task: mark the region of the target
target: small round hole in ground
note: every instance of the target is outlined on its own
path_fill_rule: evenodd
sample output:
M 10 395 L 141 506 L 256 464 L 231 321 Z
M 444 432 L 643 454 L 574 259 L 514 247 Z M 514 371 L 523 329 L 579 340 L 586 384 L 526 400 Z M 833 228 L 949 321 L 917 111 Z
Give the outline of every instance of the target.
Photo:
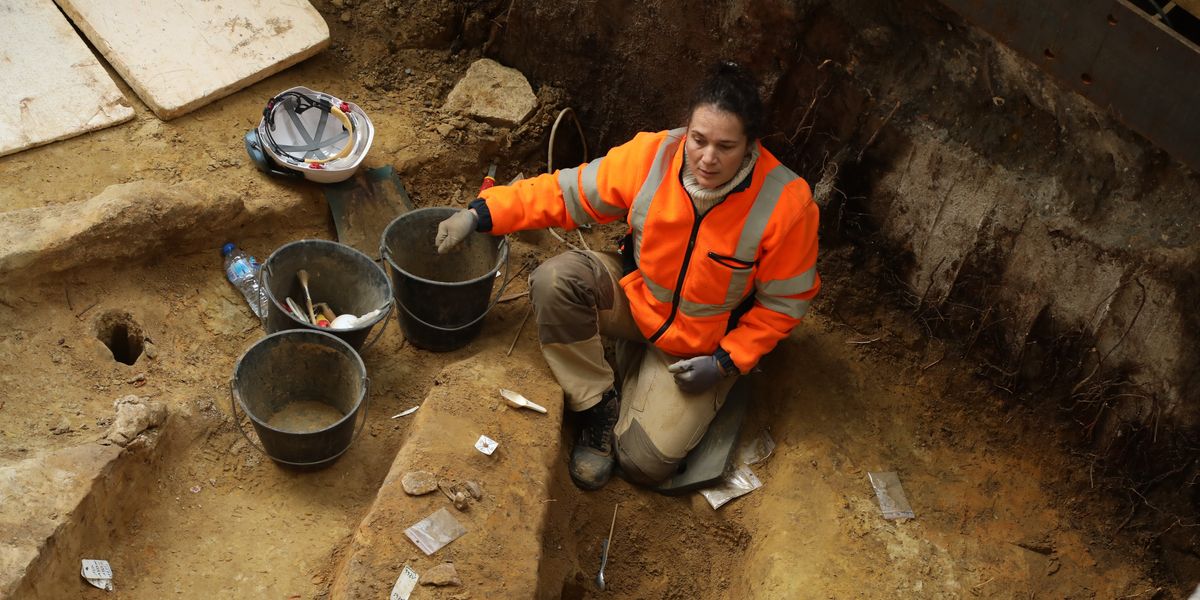
M 1118 21 L 1114 15 L 1110 14 L 1108 15 L 1107 16 L 1107 21 L 1110 26 L 1114 26 L 1116 25 Z
M 1055 54 L 1049 49 L 1048 48 L 1044 50 L 1044 57 L 1048 60 L 1052 60 L 1056 58 Z
M 1081 76 L 1081 80 L 1084 85 L 1091 85 L 1093 82 L 1093 80 L 1089 73 L 1082 73 Z
M 124 311 L 114 310 L 101 314 L 96 320 L 96 336 L 112 353 L 114 360 L 128 365 L 134 365 L 143 352 L 145 337 L 141 326 L 135 321 L 130 313 Z

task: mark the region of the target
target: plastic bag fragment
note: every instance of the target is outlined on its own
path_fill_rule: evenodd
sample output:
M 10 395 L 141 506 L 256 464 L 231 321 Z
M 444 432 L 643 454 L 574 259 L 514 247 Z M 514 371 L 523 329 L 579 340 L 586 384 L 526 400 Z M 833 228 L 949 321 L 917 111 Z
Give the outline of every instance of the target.
M 466 529 L 444 508 L 440 508 L 439 510 L 405 530 L 405 535 L 427 555 L 431 555 L 443 547 L 466 533 Z
M 882 512 L 885 519 L 915 518 L 914 514 L 905 494 L 897 474 L 893 472 L 868 472 L 869 479 L 874 490 Z

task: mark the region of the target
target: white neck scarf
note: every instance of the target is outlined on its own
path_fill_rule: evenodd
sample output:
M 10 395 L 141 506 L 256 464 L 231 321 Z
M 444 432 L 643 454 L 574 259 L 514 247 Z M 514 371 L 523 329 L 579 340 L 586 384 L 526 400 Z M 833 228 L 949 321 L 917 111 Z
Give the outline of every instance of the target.
M 719 203 L 739 184 L 748 176 L 753 169 L 759 154 L 759 148 L 757 143 L 753 143 L 743 159 L 742 164 L 735 176 L 723 185 L 714 189 L 706 188 L 698 182 L 690 167 L 685 146 L 684 151 L 682 181 L 685 188 L 698 212 L 702 215 L 706 213 Z

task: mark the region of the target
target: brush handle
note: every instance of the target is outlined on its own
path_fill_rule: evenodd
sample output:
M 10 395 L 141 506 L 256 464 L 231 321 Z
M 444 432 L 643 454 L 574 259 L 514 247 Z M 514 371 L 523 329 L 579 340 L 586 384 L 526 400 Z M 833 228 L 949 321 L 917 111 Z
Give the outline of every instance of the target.
M 317 320 L 314 311 L 311 297 L 308 285 L 309 283 L 309 277 L 307 271 L 302 269 L 295 274 L 300 282 L 305 293 L 307 313 L 310 319 L 310 323 L 317 325 Z
M 337 315 L 325 302 L 320 302 L 314 305 L 314 311 L 319 310 L 324 317 L 331 322 L 336 319 Z

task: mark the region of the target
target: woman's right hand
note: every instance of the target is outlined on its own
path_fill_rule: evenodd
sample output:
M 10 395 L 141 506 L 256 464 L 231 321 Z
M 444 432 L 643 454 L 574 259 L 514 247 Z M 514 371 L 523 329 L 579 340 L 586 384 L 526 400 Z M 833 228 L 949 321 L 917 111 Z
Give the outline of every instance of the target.
M 439 223 L 435 242 L 438 254 L 444 254 L 452 250 L 456 247 L 472 233 L 475 232 L 478 221 L 478 217 L 474 210 L 461 210 Z

